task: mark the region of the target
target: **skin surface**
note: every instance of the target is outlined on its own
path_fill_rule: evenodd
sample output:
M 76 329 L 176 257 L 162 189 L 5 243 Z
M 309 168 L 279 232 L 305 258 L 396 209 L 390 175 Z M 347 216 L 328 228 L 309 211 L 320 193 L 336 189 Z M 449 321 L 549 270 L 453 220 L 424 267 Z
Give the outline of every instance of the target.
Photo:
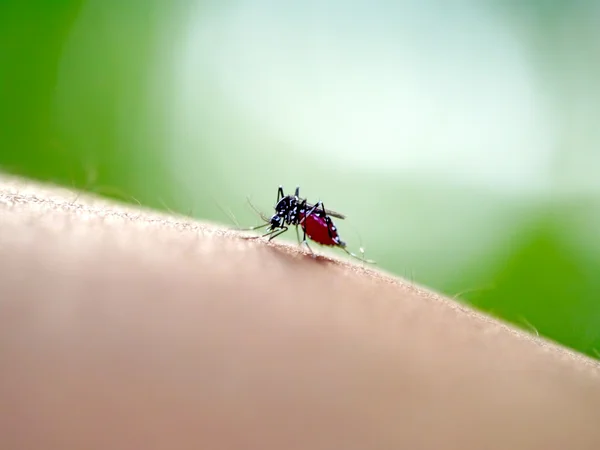
M 440 296 L 372 268 L 323 257 L 314 259 L 295 246 L 243 239 L 240 234 L 205 223 L 119 205 L 56 188 L 0 176 L 0 449 L 314 449 L 544 449 L 600 449 L 600 371 L 596 362 L 535 337 L 529 336 Z

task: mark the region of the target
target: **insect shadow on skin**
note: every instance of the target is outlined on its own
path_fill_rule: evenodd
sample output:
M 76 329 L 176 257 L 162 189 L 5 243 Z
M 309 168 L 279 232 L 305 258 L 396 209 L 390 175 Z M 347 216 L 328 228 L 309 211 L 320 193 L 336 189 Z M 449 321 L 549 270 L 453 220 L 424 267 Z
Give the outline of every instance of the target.
M 303 252 L 295 252 L 292 248 L 269 245 L 265 245 L 264 249 L 272 253 L 281 262 L 288 264 L 296 264 L 299 257 L 304 260 L 307 259 L 312 263 L 316 263 L 324 265 L 339 265 L 344 263 L 340 260 L 326 255 L 313 253 L 309 256 Z M 242 237 L 242 239 L 256 239 L 256 237 L 249 237 Z M 298 267 L 294 265 L 293 267 Z
M 264 223 L 258 226 L 239 230 L 251 231 L 267 227 L 267 231 L 263 235 L 246 238 L 252 239 L 267 237 L 269 241 L 286 232 L 291 226 L 295 227 L 299 245 L 306 245 L 313 257 L 317 257 L 308 243 L 307 238 L 321 245 L 340 248 L 352 257 L 367 263 L 374 264 L 375 261 L 365 259 L 361 247 L 362 258 L 349 251 L 346 247 L 346 243 L 339 237 L 336 227 L 331 217 L 345 219 L 344 215 L 325 208 L 323 202 L 319 201 L 314 205 L 299 197 L 299 187 L 296 187 L 294 195 L 285 195 L 283 187 L 279 185 L 275 210 L 275 214 L 268 218 L 252 204 L 249 198 L 246 199 L 254 211 L 260 216 Z M 304 238 L 300 239 L 298 227 L 302 229 Z

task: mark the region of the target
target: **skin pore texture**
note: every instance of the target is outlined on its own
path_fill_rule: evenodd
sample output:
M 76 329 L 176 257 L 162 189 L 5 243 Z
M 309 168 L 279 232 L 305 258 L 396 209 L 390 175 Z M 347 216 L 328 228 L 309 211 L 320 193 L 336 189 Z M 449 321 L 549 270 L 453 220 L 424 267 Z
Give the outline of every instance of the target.
M 67 190 L 0 175 L 0 449 L 262 449 L 413 449 L 545 449 L 600 449 L 600 369 L 597 362 L 536 337 L 530 336 L 430 291 L 358 263 L 321 256 L 315 259 L 295 245 L 244 239 L 242 234 L 211 224 L 119 204 Z

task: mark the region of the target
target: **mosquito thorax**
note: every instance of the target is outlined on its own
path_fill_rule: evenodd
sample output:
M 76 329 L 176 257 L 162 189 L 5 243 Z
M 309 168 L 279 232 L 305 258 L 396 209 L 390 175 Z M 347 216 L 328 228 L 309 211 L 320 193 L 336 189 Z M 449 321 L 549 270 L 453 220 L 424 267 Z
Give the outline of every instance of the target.
M 295 196 L 289 195 L 284 197 L 279 201 L 275 207 L 276 215 L 278 215 L 285 223 L 295 225 L 297 224 L 298 216 L 298 198 Z

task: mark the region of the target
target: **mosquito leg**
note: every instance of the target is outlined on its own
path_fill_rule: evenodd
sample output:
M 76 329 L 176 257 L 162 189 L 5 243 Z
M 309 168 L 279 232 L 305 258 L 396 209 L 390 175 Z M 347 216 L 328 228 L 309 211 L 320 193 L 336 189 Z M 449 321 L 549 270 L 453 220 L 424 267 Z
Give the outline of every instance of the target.
M 282 234 L 287 231 L 288 231 L 288 227 L 284 225 L 283 229 L 277 232 L 274 232 L 272 231 L 262 236 L 265 237 L 270 235 L 269 240 L 270 241 L 276 237 Z
M 244 239 L 256 239 L 264 237 L 271 235 L 277 231 L 279 230 L 270 230 L 265 233 L 265 234 L 261 235 L 251 236 L 244 236 Z M 240 229 L 237 231 L 251 231 L 262 228 L 270 224 L 267 223 L 259 226 L 246 229 Z
M 357 259 L 363 262 L 363 263 L 376 264 L 376 262 L 372 260 L 365 259 L 364 255 L 364 251 L 361 247 L 362 258 L 351 252 L 346 248 L 346 244 L 340 240 L 338 235 L 337 240 L 337 246 L 343 250 L 352 257 Z M 326 214 L 327 228 L 330 239 L 335 240 L 334 235 L 333 237 L 332 231 L 336 231 L 335 225 L 334 225 L 332 220 Z M 320 205 L 323 211 L 326 211 L 323 203 L 320 202 L 315 206 Z
M 373 260 L 367 259 L 364 258 L 364 251 L 362 252 L 363 256 L 362 258 L 351 252 L 346 248 L 342 246 L 339 247 L 352 257 L 361 261 L 364 263 L 372 264 L 376 264 L 377 263 Z
M 307 212 L 305 212 L 305 214 L 302 220 L 301 221 L 302 224 L 306 218 L 312 214 L 320 207 L 322 207 L 322 202 L 320 201 L 315 205 Z M 303 202 L 306 210 L 306 201 Z
M 337 244 L 337 246 L 344 248 L 345 245 L 340 239 L 338 235 L 337 241 L 332 232 L 337 230 L 333 222 L 329 216 L 324 206 L 323 202 L 319 201 L 315 206 L 315 208 L 320 207 L 325 216 L 325 219 L 327 224 L 327 228 L 328 234 L 330 239 Z
M 310 247 L 306 238 L 306 232 L 307 231 L 303 230 L 303 239 L 300 245 L 305 244 L 308 249 L 313 257 L 315 257 L 316 256 L 314 252 L 311 247 Z
M 335 231 L 336 229 L 334 224 L 330 217 L 327 215 L 326 210 L 323 203 L 319 201 L 316 206 L 320 206 L 322 210 L 325 215 L 325 219 L 327 224 L 327 228 L 328 234 L 330 239 L 339 244 L 340 240 L 338 236 L 337 241 L 336 241 L 331 231 Z

